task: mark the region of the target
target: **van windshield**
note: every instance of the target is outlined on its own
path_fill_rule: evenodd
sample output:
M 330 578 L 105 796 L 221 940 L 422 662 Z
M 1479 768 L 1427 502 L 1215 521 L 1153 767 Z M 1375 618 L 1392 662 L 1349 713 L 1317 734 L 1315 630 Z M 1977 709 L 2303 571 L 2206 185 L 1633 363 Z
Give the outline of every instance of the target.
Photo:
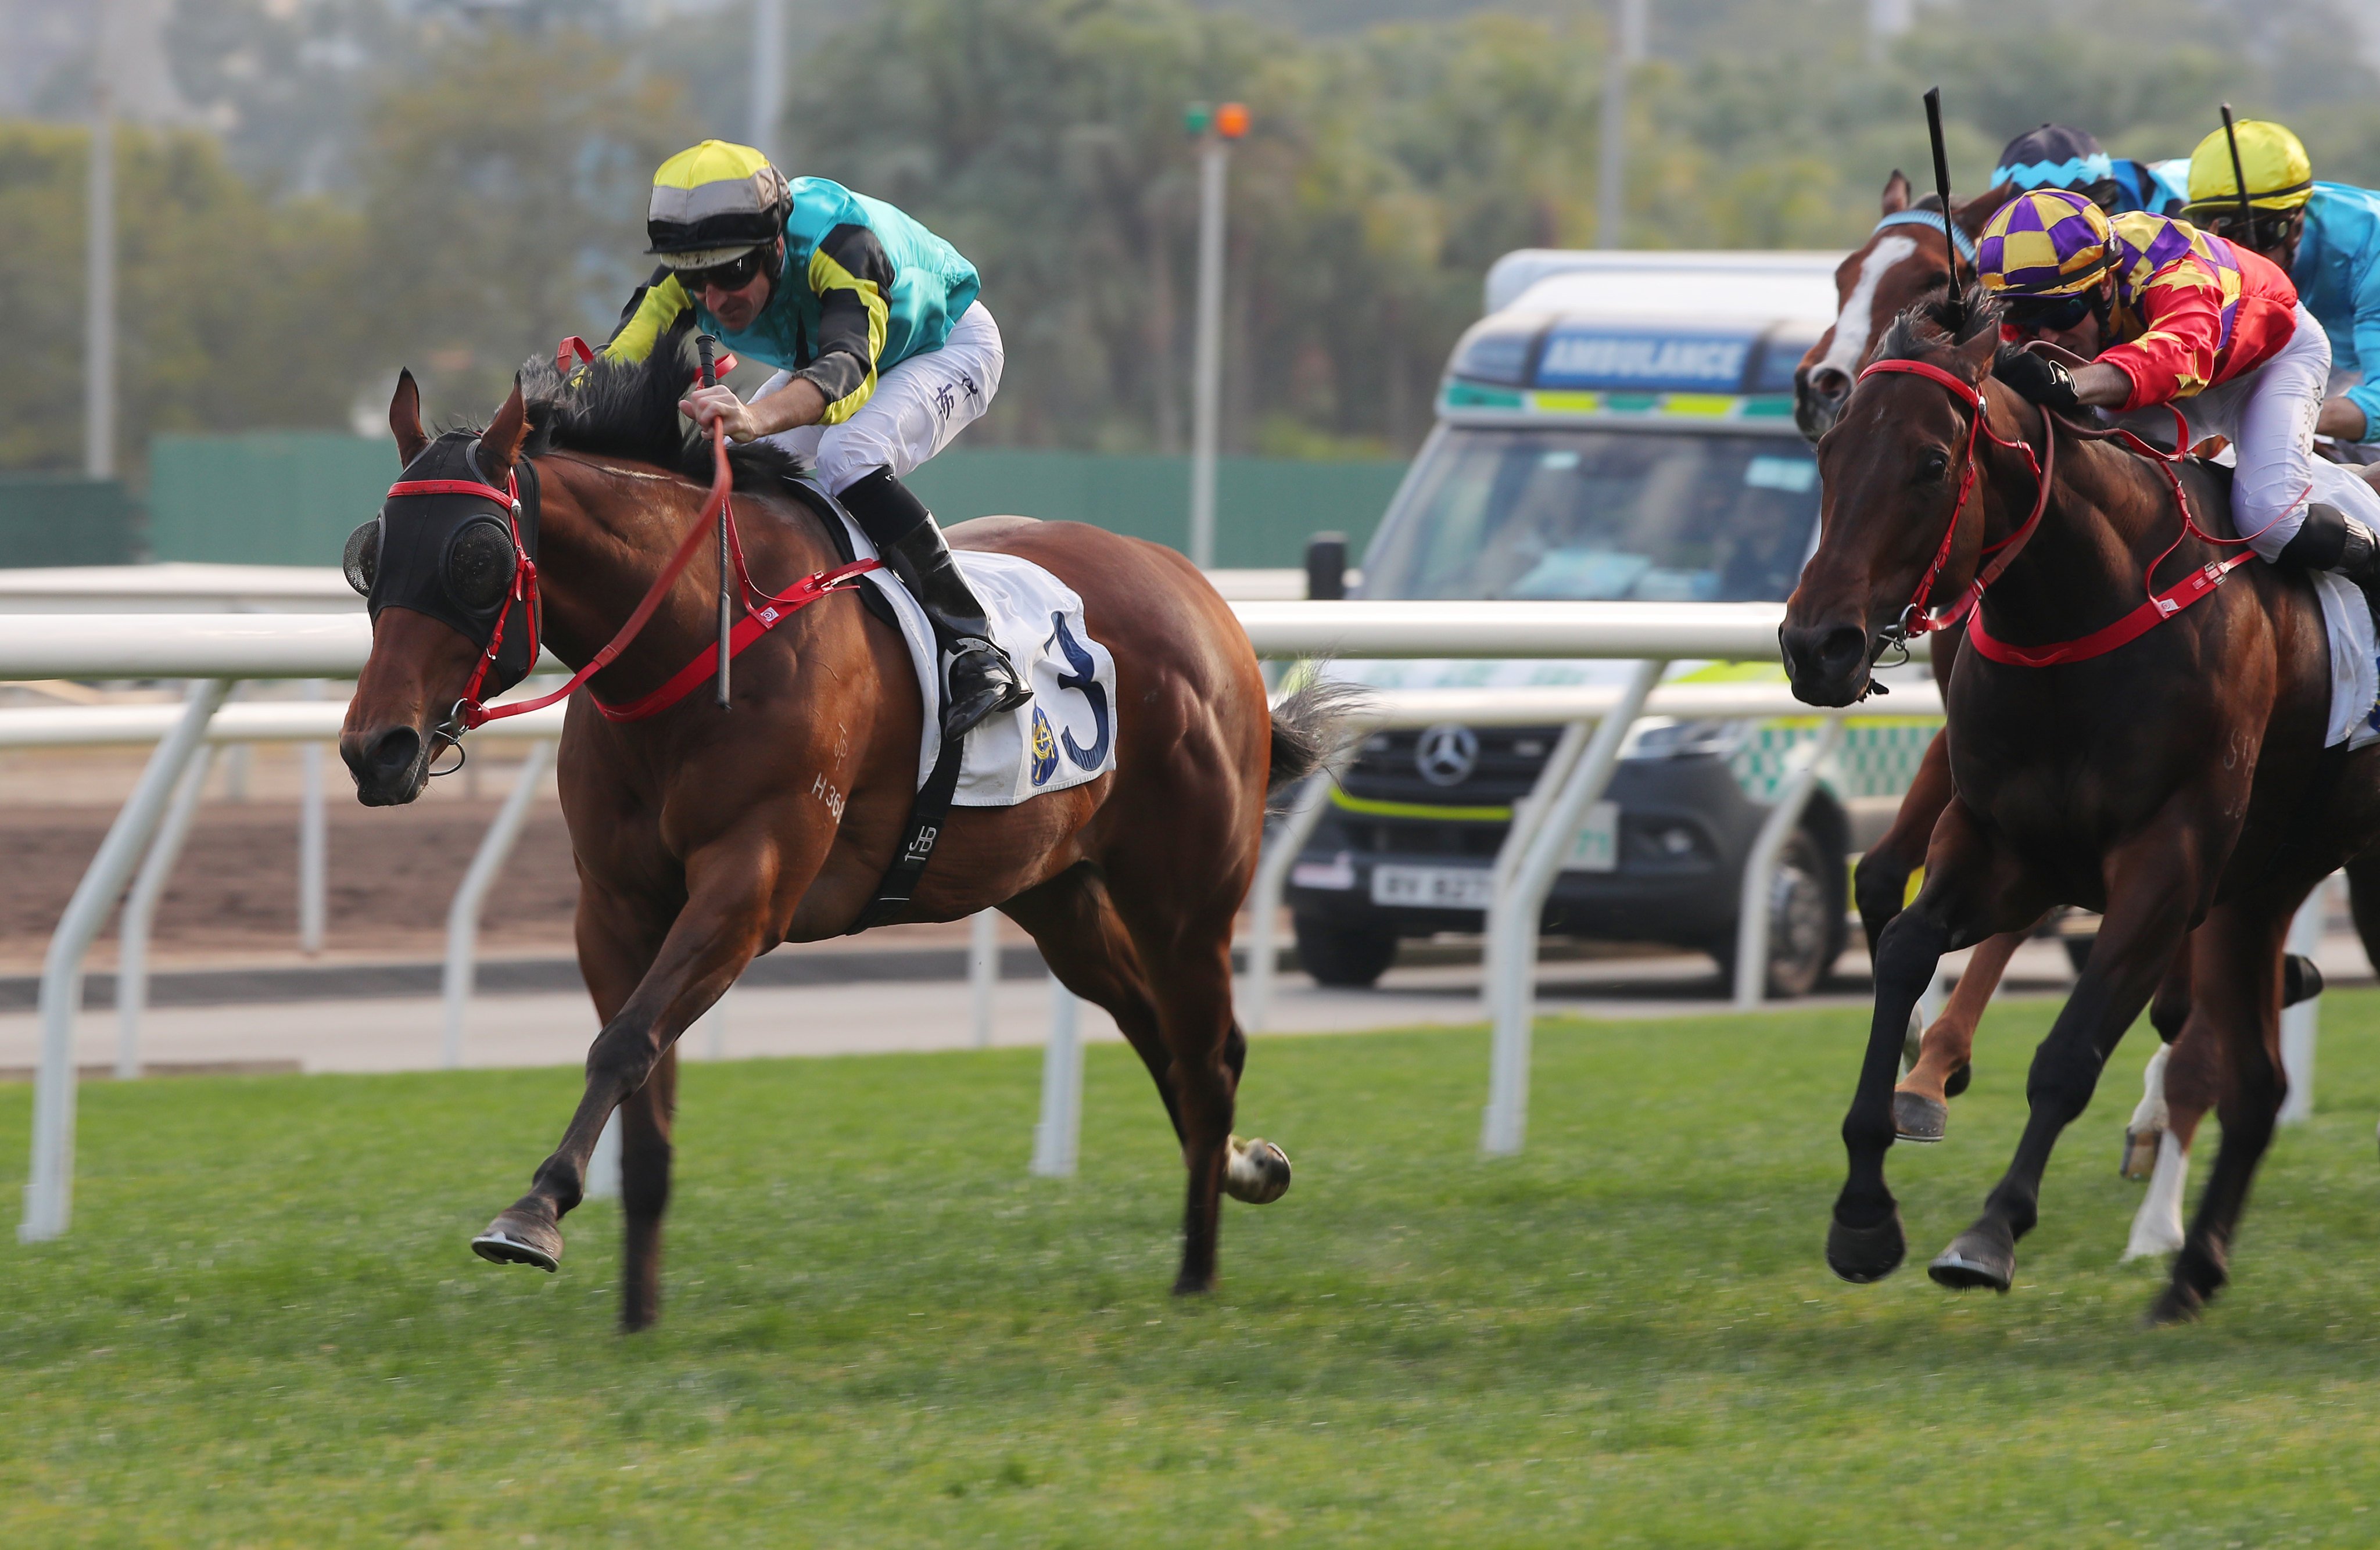
M 1817 468 L 1810 449 L 1792 437 L 1594 429 L 1447 427 L 1428 444 L 1392 516 L 1366 559 L 1363 592 L 1371 598 L 1687 600 L 1779 600 L 1790 594 L 1807 554 L 1819 503 Z

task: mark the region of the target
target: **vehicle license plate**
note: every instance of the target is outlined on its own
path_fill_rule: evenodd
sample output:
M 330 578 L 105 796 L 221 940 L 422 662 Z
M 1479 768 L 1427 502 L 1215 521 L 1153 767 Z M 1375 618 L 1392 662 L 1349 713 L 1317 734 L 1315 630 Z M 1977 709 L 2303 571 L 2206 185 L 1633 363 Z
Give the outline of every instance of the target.
M 1590 806 L 1564 866 L 1565 870 L 1609 873 L 1616 870 L 1620 806 L 1612 801 L 1599 801 Z
M 1493 900 L 1493 875 L 1489 869 L 1475 867 L 1436 867 L 1381 866 L 1373 870 L 1371 891 L 1373 903 L 1386 905 L 1487 909 Z

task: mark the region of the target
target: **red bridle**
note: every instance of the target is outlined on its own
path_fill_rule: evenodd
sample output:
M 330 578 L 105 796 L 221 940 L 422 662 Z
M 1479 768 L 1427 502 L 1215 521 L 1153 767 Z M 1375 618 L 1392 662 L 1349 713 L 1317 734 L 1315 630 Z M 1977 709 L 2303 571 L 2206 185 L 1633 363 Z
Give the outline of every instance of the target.
M 2181 532 L 2147 565 L 2143 581 L 2147 600 L 2115 623 L 2078 638 L 2035 647 L 2018 647 L 1998 640 L 1987 633 L 1979 605 L 1985 590 L 2008 567 L 2041 522 L 2050 492 L 2058 419 L 2044 412 L 2046 453 L 2038 460 L 2024 442 L 2005 440 L 1986 425 L 1987 403 L 1984 389 L 1928 362 L 1895 358 L 1876 361 L 1860 372 L 1861 380 L 1879 372 L 1904 372 L 1934 380 L 1973 408 L 1961 483 L 1944 539 L 1900 623 L 1883 633 L 1894 641 L 1948 627 L 1968 618 L 1967 639 L 1986 659 L 2010 665 L 2042 667 L 2091 659 L 2118 648 L 2208 595 L 2252 555 L 2246 550 L 2221 562 L 2209 562 L 2161 593 L 2154 587 L 2154 571 L 2188 539 L 2195 538 L 2215 547 L 2245 546 L 2251 539 L 2219 539 L 2197 525 L 2175 468 L 2187 455 L 2188 426 L 2180 409 L 2174 409 L 2180 451 L 2167 454 L 2121 427 L 2093 432 L 2068 424 L 2068 432 L 2114 442 L 2155 464 L 2168 484 L 2181 517 Z M 2009 538 L 1982 551 L 1998 558 L 1981 569 L 1957 608 L 1938 618 L 1923 608 L 1953 547 L 1961 511 L 1976 479 L 1975 446 L 1979 432 L 2003 447 L 2022 451 L 2039 488 L 2027 520 Z
M 512 591 L 462 696 L 450 712 L 444 734 L 458 742 L 462 733 L 491 721 L 537 710 L 565 699 L 618 657 L 640 633 L 712 530 L 710 524 L 724 509 L 734 566 L 745 596 L 745 615 L 732 633 L 731 658 L 799 610 L 881 566 L 880 560 L 861 560 L 808 575 L 783 593 L 770 594 L 758 587 L 749 577 L 729 495 L 733 484 L 722 429 L 713 425 L 714 477 L 699 517 L 620 630 L 563 685 L 540 696 L 490 707 L 479 696 L 502 643 L 504 621 L 514 600 L 523 602 L 530 632 L 528 660 L 533 671 L 540 648 L 541 604 L 536 566 L 521 539 L 516 477 L 507 471 L 507 490 L 470 480 L 399 481 L 389 489 L 388 495 L 478 495 L 505 505 L 516 562 Z M 716 657 L 709 648 L 658 689 L 623 707 L 607 706 L 590 694 L 590 700 L 606 718 L 619 722 L 644 719 L 670 707 L 716 672 Z

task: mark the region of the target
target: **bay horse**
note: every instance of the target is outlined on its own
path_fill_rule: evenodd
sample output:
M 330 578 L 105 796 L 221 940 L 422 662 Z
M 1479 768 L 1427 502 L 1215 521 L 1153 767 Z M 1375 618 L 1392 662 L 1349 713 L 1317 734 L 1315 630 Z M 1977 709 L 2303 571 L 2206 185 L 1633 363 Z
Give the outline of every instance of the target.
M 732 711 L 696 693 L 643 720 L 613 717 L 702 663 L 717 622 L 722 561 L 696 563 L 663 591 L 652 584 L 706 515 L 703 484 L 714 463 L 676 409 L 695 369 L 682 332 L 639 367 L 598 361 L 566 378 L 533 360 L 484 431 L 427 435 L 409 373 L 390 404 L 407 491 L 441 479 L 485 488 L 480 524 L 501 523 L 504 485 L 526 491 L 516 547 L 552 653 L 577 668 L 594 661 L 649 590 L 659 594 L 648 624 L 571 698 L 557 755 L 559 789 L 580 879 L 577 953 L 601 1026 L 587 1055 L 585 1094 L 528 1188 L 473 1244 L 483 1258 L 555 1270 L 598 1136 L 616 1108 L 623 1120 L 624 1327 L 641 1330 L 659 1315 L 662 1223 L 669 1194 L 678 1038 L 755 957 L 782 942 L 828 939 L 855 928 L 911 832 L 925 705 L 903 639 L 856 599 L 832 590 L 753 640 L 734 664 Z M 1232 612 L 1189 562 L 1168 549 L 1086 526 L 999 517 L 956 526 L 952 546 L 1016 555 L 1044 566 L 1081 596 L 1087 627 L 1115 660 L 1114 768 L 1093 781 L 1004 808 L 952 807 L 900 921 L 952 921 L 996 905 L 1029 931 L 1062 985 L 1111 1012 L 1152 1076 L 1181 1144 L 1188 1182 L 1176 1292 L 1199 1293 L 1215 1284 L 1220 1193 L 1261 1205 L 1288 1188 L 1289 1162 L 1277 1146 L 1232 1133 L 1246 1047 L 1231 1003 L 1231 929 L 1257 865 L 1269 791 L 1324 766 L 1341 747 L 1342 721 L 1327 692 L 1269 708 L 1257 660 Z M 365 805 L 405 804 L 419 794 L 459 696 L 475 696 L 494 645 L 435 616 L 444 604 L 381 605 L 391 559 L 373 583 L 372 648 L 343 728 L 340 748 Z M 753 575 L 778 583 L 831 572 L 844 558 L 824 499 L 788 495 L 789 459 L 759 444 L 719 453 L 733 478 L 739 540 Z M 394 492 L 378 520 L 376 553 L 438 540 L 430 503 Z
M 2057 1137 L 2086 1107 L 2105 1061 L 2189 941 L 2192 997 L 2182 1037 L 2207 1041 L 2224 1136 L 2212 1178 L 2151 1319 L 2192 1318 L 2226 1281 L 2228 1247 L 2286 1088 L 2277 1056 L 2284 940 L 2292 914 L 2316 881 L 2380 836 L 2380 749 L 2324 749 L 2329 696 L 2326 636 L 2304 577 L 2256 563 L 2207 580 L 2241 552 L 2185 533 L 2179 501 L 2219 530 L 2227 501 L 2218 472 L 2192 460 L 2179 469 L 2075 433 L 1991 380 L 1998 313 L 1972 291 L 1954 336 L 1946 304 L 1922 306 L 1898 321 L 1821 445 L 1821 540 L 1788 605 L 1779 644 L 1797 697 L 1828 707 L 1853 702 L 1934 561 L 1943 564 L 1937 597 L 1958 597 L 1994 545 L 2012 554 L 1975 616 L 2007 652 L 2035 655 L 2138 614 L 2146 586 L 2194 601 L 2119 648 L 2037 667 L 1962 650 L 1947 694 L 1953 793 L 1931 835 L 1920 893 L 1880 934 L 1871 1035 L 1843 1131 L 1849 1167 L 1828 1234 L 1828 1263 L 1844 1279 L 1873 1282 L 1899 1266 L 1906 1241 L 1884 1168 L 1895 1134 L 1891 1093 L 1908 1016 L 1945 951 L 2027 926 L 2057 903 L 2093 908 L 2104 916 L 2096 946 L 2032 1065 L 2027 1125 L 2010 1165 L 1976 1219 L 1928 1268 L 1940 1285 L 2010 1289 L 2017 1242 L 2037 1221 L 2041 1181 Z

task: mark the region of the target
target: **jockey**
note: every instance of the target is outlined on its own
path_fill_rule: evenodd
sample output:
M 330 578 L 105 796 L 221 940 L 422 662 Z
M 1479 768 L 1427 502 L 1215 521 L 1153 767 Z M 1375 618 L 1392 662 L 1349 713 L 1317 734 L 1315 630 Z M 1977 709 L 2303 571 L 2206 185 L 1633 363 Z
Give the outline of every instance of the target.
M 662 335 L 690 312 L 734 352 L 780 368 L 747 404 L 724 385 L 694 388 L 680 407 L 705 429 L 721 422 L 733 441 L 768 440 L 813 461 L 819 480 L 840 501 L 929 616 L 949 667 L 942 731 L 950 737 L 1030 698 L 927 507 L 900 481 L 984 412 L 1000 383 L 1005 357 L 998 327 L 978 298 L 977 270 L 951 246 L 898 209 L 816 176 L 787 180 L 757 149 L 710 139 L 664 162 L 654 176 L 647 232 L 661 266 L 632 297 L 603 355 L 614 360 L 642 360 Z
M 2262 257 L 2180 221 L 2139 212 L 2108 219 L 2093 200 L 2046 188 L 2021 195 L 1992 215 L 1978 244 L 1977 271 L 1984 288 L 2001 300 L 2004 343 L 1994 373 L 2027 399 L 2058 411 L 2092 406 L 2125 413 L 2167 406 L 2187 413 L 2183 446 L 2220 432 L 2237 450 L 2231 507 L 2235 527 L 2265 560 L 2339 572 L 2370 593 L 2380 587 L 2380 494 L 2349 469 L 2313 457 L 2311 440 L 2329 368 L 2328 342 L 2284 272 Z M 2088 361 L 2077 369 L 2012 347 L 2029 339 L 2044 339 Z
M 2315 432 L 2350 442 L 2380 442 L 2380 192 L 2313 180 L 2310 158 L 2299 139 L 2282 125 L 2248 119 L 2236 124 L 2240 158 L 2251 192 L 2253 218 L 2242 219 L 2228 137 L 2219 130 L 2204 139 L 2190 160 L 2190 220 L 2288 270 L 2305 307 L 2320 321 L 2332 350 L 2331 397 L 2323 405 Z
M 2173 163 L 2149 163 L 2110 157 L 2090 133 L 2060 125 L 2045 124 L 2011 140 L 2001 151 L 1990 186 L 2012 185 L 2022 192 L 2043 188 L 2066 189 L 2094 200 L 2110 216 L 2131 212 L 2177 216 L 2188 197 L 2183 188 L 2164 175 Z

